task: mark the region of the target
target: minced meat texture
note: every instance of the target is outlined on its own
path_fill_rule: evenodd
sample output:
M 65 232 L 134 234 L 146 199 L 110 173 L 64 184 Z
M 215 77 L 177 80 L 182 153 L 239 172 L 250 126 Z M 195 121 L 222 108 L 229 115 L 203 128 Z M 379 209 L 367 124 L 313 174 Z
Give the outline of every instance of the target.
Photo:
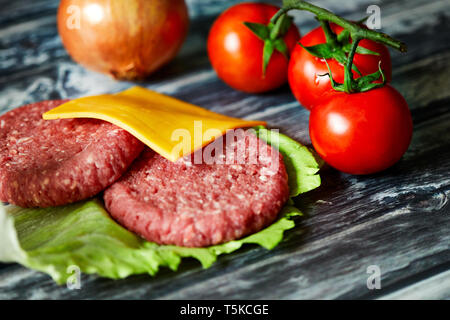
M 218 139 L 206 148 L 213 149 L 214 145 L 220 145 L 216 150 L 223 150 L 215 159 L 229 160 L 221 164 L 216 162 L 208 164 L 204 161 L 198 164 L 194 161 L 199 150 L 192 156 L 181 159 L 174 163 L 167 160 L 149 149 L 145 150 L 122 178 L 105 191 L 104 198 L 106 206 L 113 218 L 125 227 L 152 242 L 190 247 L 204 247 L 230 241 L 258 231 L 273 222 L 277 217 L 282 207 L 289 197 L 288 178 L 281 154 L 251 133 L 245 132 L 234 143 L 226 144 L 223 138 Z M 244 152 L 236 146 L 245 146 Z
M 42 120 L 43 113 L 67 101 L 68 100 L 54 100 L 30 104 L 10 111 L 0 117 L 0 201 L 8 202 L 23 207 L 46 207 L 66 204 L 92 197 L 110 185 L 120 177 L 143 149 L 143 144 L 123 129 L 104 121 L 93 119 L 78 119 Z

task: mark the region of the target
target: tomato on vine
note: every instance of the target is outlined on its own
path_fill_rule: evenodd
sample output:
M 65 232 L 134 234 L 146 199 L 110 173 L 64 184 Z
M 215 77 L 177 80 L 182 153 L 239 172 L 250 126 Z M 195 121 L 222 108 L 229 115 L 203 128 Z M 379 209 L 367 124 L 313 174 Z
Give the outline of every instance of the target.
M 406 52 L 406 45 L 385 34 L 364 28 L 358 24 L 344 19 L 326 10 L 301 0 L 285 0 L 283 8 L 272 18 L 272 24 L 292 9 L 306 10 L 314 13 L 322 28 L 315 30 L 302 40 L 299 51 L 293 53 L 289 71 L 290 84 L 299 101 L 307 107 L 312 108 L 309 121 L 309 128 L 312 144 L 320 156 L 329 164 L 339 170 L 353 174 L 369 174 L 384 170 L 399 160 L 406 151 L 411 141 L 413 127 L 411 115 L 407 103 L 400 93 L 391 86 L 386 84 L 391 75 L 391 67 L 389 55 L 385 47 L 379 46 L 386 44 L 402 52 Z
M 282 16 L 275 24 L 269 23 L 272 16 L 280 9 L 276 6 L 260 3 L 242 3 L 231 7 L 221 14 L 213 24 L 208 37 L 207 48 L 209 59 L 219 78 L 235 89 L 251 93 L 265 92 L 281 86 L 287 81 L 287 75 L 288 57 L 300 37 L 298 30 L 287 15 Z
M 328 96 L 322 103 L 315 106 L 310 114 L 309 127 L 311 140 L 316 151 L 329 165 L 341 171 L 352 174 L 369 174 L 381 171 L 388 168 L 398 161 L 407 150 L 411 140 L 413 127 L 411 115 L 407 103 L 400 93 L 391 86 L 387 85 L 366 92 L 349 94 L 344 92 L 335 92 Z
M 344 82 L 344 65 L 351 46 L 351 39 L 349 33 L 345 31 L 341 26 L 331 23 L 329 27 L 328 36 L 324 30 L 329 26 L 323 25 L 313 30 L 301 38 L 300 42 L 293 50 L 288 68 L 288 80 L 292 92 L 301 105 L 310 110 L 319 102 L 323 99 L 324 95 L 332 89 L 329 77 L 323 75 L 328 72 L 327 66 L 325 61 L 327 61 L 332 72 L 335 80 L 339 82 Z M 391 66 L 391 60 L 389 51 L 385 45 L 367 39 L 361 40 L 353 62 L 353 74 L 355 78 L 371 74 L 377 71 L 380 63 L 386 78 L 387 82 L 390 82 L 392 73 Z

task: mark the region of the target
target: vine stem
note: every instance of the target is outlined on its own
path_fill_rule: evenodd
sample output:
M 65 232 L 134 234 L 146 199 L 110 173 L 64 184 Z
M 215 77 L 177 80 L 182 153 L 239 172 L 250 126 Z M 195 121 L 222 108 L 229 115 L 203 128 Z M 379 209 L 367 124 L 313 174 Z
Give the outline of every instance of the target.
M 353 42 L 352 43 L 351 50 L 348 57 L 346 65 L 344 69 L 345 70 L 344 77 L 344 88 L 345 92 L 351 93 L 354 92 L 353 83 L 353 77 L 352 68 L 354 57 L 355 54 L 358 46 L 361 39 L 357 37 L 356 38 L 352 38 Z
M 289 0 L 284 2 L 284 6 L 272 17 L 271 22 L 275 23 L 281 15 L 285 14 L 289 11 L 295 9 L 308 11 L 314 13 L 319 20 L 332 22 L 340 26 L 349 31 L 352 39 L 368 39 L 384 44 L 402 52 L 407 52 L 407 45 L 395 39 L 384 33 L 364 28 L 337 15 L 325 9 L 301 0 Z
M 331 28 L 328 21 L 320 20 L 319 21 L 319 22 L 325 34 L 327 42 L 328 43 L 332 46 L 336 45 L 337 39 L 336 35 L 332 32 Z

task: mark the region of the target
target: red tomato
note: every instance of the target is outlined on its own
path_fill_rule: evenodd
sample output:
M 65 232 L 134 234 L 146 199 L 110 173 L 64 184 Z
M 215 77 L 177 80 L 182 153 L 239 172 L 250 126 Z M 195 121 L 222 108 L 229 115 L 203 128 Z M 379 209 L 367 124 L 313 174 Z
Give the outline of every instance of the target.
M 311 139 L 314 147 L 319 154 L 328 164 L 341 171 L 353 174 L 369 174 L 384 170 L 398 161 L 406 151 L 410 143 L 413 127 L 411 115 L 406 101 L 399 92 L 389 85 L 380 88 L 371 90 L 367 92 L 350 94 L 339 92 L 332 93 L 324 103 L 316 106 L 311 111 L 309 123 Z
M 251 93 L 265 92 L 276 88 L 284 84 L 287 80 L 287 72 L 288 60 L 279 52 L 275 50 L 271 58 L 264 77 L 262 70 L 262 61 L 264 42 L 245 26 L 244 22 L 268 24 L 271 17 L 280 9 L 273 5 L 258 3 L 244 3 L 233 6 L 222 13 L 214 23 L 208 36 L 207 49 L 212 66 L 223 81 L 235 89 Z M 285 42 L 290 53 L 301 36 L 293 23 L 284 37 Z
M 292 53 L 288 69 L 288 76 L 289 84 L 294 95 L 301 105 L 310 110 L 323 99 L 324 94 L 328 92 L 331 88 L 330 80 L 328 76 L 320 76 L 329 73 L 324 59 L 318 58 L 310 54 L 298 44 L 297 44 Z M 391 80 L 392 72 L 391 60 L 388 48 L 383 45 L 370 40 L 365 39 L 360 42 L 360 46 L 380 54 L 379 56 L 373 55 L 355 54 L 354 63 L 359 70 L 364 76 L 378 71 L 379 63 L 381 59 L 381 66 L 388 82 Z M 326 42 L 325 34 L 320 26 L 307 34 L 300 40 L 303 46 L 308 47 Z M 327 60 L 335 80 L 340 83 L 344 83 L 344 66 L 335 60 L 331 59 Z M 337 25 L 331 24 L 332 29 L 337 35 L 344 29 Z M 355 78 L 360 77 L 357 73 L 353 72 Z

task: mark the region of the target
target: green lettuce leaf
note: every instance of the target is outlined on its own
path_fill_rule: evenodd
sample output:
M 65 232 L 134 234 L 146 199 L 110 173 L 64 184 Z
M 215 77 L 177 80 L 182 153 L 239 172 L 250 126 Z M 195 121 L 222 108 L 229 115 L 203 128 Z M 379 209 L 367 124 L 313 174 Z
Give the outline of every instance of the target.
M 321 167 L 313 153 L 310 149 L 285 135 L 264 128 L 260 126 L 254 128 L 258 137 L 279 150 L 283 157 L 289 179 L 290 196 L 293 197 L 319 187 L 321 183 L 320 177 L 317 173 Z
M 282 240 L 284 231 L 291 229 L 295 226 L 292 217 L 301 215 L 300 211 L 291 205 L 292 200 L 284 207 L 278 220 L 263 230 L 241 239 L 205 248 L 191 248 L 159 245 L 142 239 L 124 228 L 111 219 L 100 200 L 95 199 L 64 206 L 41 209 L 28 209 L 7 205 L 0 205 L 0 262 L 17 262 L 27 267 L 47 273 L 59 284 L 65 283 L 73 273 L 72 265 L 78 267 L 81 272 L 116 279 L 123 278 L 135 274 L 156 274 L 160 267 L 167 267 L 176 271 L 183 258 L 196 258 L 204 268 L 208 268 L 216 261 L 218 256 L 236 251 L 245 244 L 256 244 L 270 250 Z M 292 196 L 311 190 L 320 185 L 320 179 L 317 174 L 318 164 L 308 149 L 286 136 L 276 133 L 264 138 L 266 129 L 256 128 L 258 136 L 277 147 L 283 155 L 287 168 Z

